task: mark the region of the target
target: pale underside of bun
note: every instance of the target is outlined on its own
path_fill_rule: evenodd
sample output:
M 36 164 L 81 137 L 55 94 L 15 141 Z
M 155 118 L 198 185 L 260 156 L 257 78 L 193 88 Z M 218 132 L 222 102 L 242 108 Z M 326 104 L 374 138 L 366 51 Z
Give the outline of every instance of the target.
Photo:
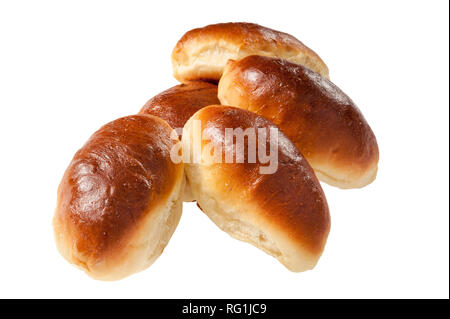
M 314 167 L 315 173 L 319 180 L 333 186 L 343 189 L 348 189 L 361 188 L 366 186 L 372 183 L 377 177 L 378 165 L 374 164 L 363 174 L 357 179 L 351 176 L 344 174 L 342 174 L 342 170 L 338 169 L 334 170 L 327 165 L 322 169 L 318 166 Z
M 187 162 L 184 167 L 194 195 L 203 212 L 221 229 L 234 238 L 251 244 L 279 260 L 288 269 L 295 272 L 305 271 L 313 268 L 322 254 L 329 231 L 329 213 L 325 197 L 319 183 L 310 167 L 290 141 L 282 134 L 280 144 L 286 156 L 281 157 L 280 168 L 273 176 L 258 174 L 246 164 L 215 164 L 203 156 L 200 163 Z M 195 151 L 189 146 L 193 144 L 193 124 L 195 120 L 201 121 L 203 125 L 209 122 L 212 126 L 239 127 L 246 128 L 248 123 L 258 123 L 264 126 L 274 125 L 253 113 L 232 107 L 220 106 L 209 106 L 199 111 L 187 122 L 183 131 L 183 152 L 189 152 L 192 159 Z M 239 117 L 245 118 L 239 123 Z M 233 118 L 238 119 L 232 124 Z
M 194 196 L 200 208 L 221 230 L 227 233 L 232 237 L 238 240 L 249 243 L 275 258 L 289 270 L 293 272 L 300 272 L 313 269 L 317 263 L 320 256 L 311 253 L 305 249 L 303 250 L 289 241 L 283 231 L 273 227 L 270 222 L 266 222 L 262 220 L 251 218 L 246 214 L 249 210 L 258 210 L 258 208 L 246 203 L 236 203 L 219 200 L 217 200 L 216 194 L 210 194 L 207 187 L 202 186 L 206 182 L 199 180 L 202 176 L 197 165 L 191 165 L 186 170 L 187 175 L 191 178 L 191 183 Z
M 195 201 L 195 196 L 194 196 L 189 182 L 186 179 L 186 183 L 183 194 L 183 201 L 186 202 L 191 202 Z
M 123 245 L 121 249 L 97 259 L 91 259 L 74 249 L 74 242 L 63 234 L 67 230 L 54 218 L 55 238 L 58 250 L 65 259 L 78 268 L 82 270 L 93 279 L 105 281 L 112 281 L 119 280 L 146 269 L 152 265 L 156 259 L 160 256 L 167 245 L 180 220 L 182 212 L 182 192 L 185 183 L 183 178 L 183 182 L 176 186 L 165 206 L 159 207 L 151 212 L 145 213 L 148 217 L 138 225 L 129 239 L 127 244 Z
M 325 77 L 329 76 L 327 66 L 317 54 L 291 35 L 255 24 L 249 23 L 222 23 L 188 31 L 179 41 L 173 51 L 172 58 L 174 77 L 181 82 L 185 82 L 193 80 L 204 80 L 218 82 L 229 59 L 240 59 L 250 55 L 258 55 L 283 58 L 297 64 L 301 64 L 317 72 Z

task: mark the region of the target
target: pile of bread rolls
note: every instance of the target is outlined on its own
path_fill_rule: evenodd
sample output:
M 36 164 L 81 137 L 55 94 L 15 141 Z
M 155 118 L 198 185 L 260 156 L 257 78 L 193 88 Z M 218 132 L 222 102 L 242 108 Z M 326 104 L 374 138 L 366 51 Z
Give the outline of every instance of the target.
M 101 280 L 117 280 L 149 267 L 163 251 L 176 228 L 181 217 L 183 201 L 196 201 L 200 209 L 221 229 L 237 239 L 248 242 L 276 258 L 289 270 L 296 272 L 312 269 L 322 254 L 330 228 L 330 217 L 327 202 L 319 180 L 341 188 L 359 188 L 371 183 L 376 177 L 379 152 L 375 136 L 360 111 L 350 98 L 329 80 L 328 68 L 318 55 L 293 36 L 252 23 L 222 23 L 191 30 L 178 41 L 172 53 L 173 74 L 182 83 L 155 96 L 144 105 L 138 114 L 120 118 L 101 127 L 74 156 L 59 185 L 53 225 L 57 247 L 65 259 L 82 269 L 93 278 Z M 277 129 L 277 170 L 270 174 L 262 174 L 260 168 L 267 165 L 259 160 L 254 161 L 216 162 L 203 150 L 207 147 L 201 135 L 193 134 L 194 122 L 201 123 L 201 131 L 208 136 L 209 143 L 219 146 L 223 144 L 226 128 Z M 170 153 L 177 148 L 184 158 L 197 157 L 199 161 L 173 161 Z M 237 156 L 235 147 L 223 151 Z M 189 147 L 191 142 L 200 144 L 200 149 Z M 268 143 L 267 136 L 257 136 Z

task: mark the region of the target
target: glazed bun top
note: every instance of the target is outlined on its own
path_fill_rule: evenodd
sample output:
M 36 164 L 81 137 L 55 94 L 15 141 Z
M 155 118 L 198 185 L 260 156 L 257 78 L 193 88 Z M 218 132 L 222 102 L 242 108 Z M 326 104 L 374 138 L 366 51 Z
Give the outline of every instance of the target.
M 211 198 L 223 212 L 233 212 L 237 216 L 228 215 L 226 230 L 231 233 L 236 231 L 233 227 L 233 218 L 238 218 L 246 224 L 255 226 L 273 239 L 276 243 L 275 247 L 264 246 L 263 239 L 252 242 L 250 234 L 245 235 L 245 240 L 253 243 L 278 258 L 292 270 L 302 269 L 304 264 L 308 264 L 307 268 L 312 267 L 320 256 L 325 245 L 330 225 L 329 211 L 324 193 L 312 169 L 292 142 L 270 121 L 252 112 L 233 107 L 216 105 L 206 107 L 197 112 L 186 124 L 183 136 L 183 151 L 195 152 L 187 145 L 193 145 L 193 132 L 195 123 L 201 123 L 202 147 L 202 161 L 198 164 L 192 164 L 187 167 L 193 190 L 200 205 L 206 209 Z M 255 161 L 249 159 L 249 138 L 244 139 L 244 155 L 239 161 L 236 154 L 238 139 L 227 141 L 227 129 L 254 130 L 257 139 L 261 138 L 264 143 L 255 145 L 256 154 L 260 151 L 259 146 L 264 144 L 266 156 L 271 154 L 271 143 L 277 145 L 276 168 L 270 171 L 260 172 L 262 167 L 267 168 L 273 164 L 269 162 L 263 163 L 258 154 Z M 210 150 L 217 147 L 223 150 L 222 159 L 212 156 Z M 277 140 L 271 140 L 270 128 L 276 132 Z M 298 254 L 291 252 L 301 250 L 302 261 L 296 260 Z M 231 163 L 226 161 L 226 154 L 234 159 Z M 266 132 L 264 137 L 258 132 L 259 127 Z M 243 237 L 240 233 L 234 233 L 238 237 Z M 193 158 L 189 162 L 195 162 Z
M 58 202 L 54 220 L 58 235 L 65 237 L 63 246 L 74 247 L 78 255 L 73 254 L 72 258 L 79 258 L 73 262 L 86 264 L 94 260 L 102 260 L 103 257 L 115 255 L 117 251 L 121 251 L 131 237 L 140 230 L 138 226 L 144 218 L 164 208 L 173 191 L 183 178 L 183 164 L 174 164 L 170 158 L 170 150 L 179 140 L 171 135 L 172 129 L 164 120 L 148 115 L 132 115 L 115 120 L 105 125 L 92 135 L 86 143 L 75 155 L 65 173 L 58 189 Z
M 378 159 L 378 148 L 375 136 L 361 112 L 351 99 L 329 80 L 304 66 L 292 63 L 282 59 L 258 56 L 250 56 L 238 61 L 229 61 L 219 84 L 219 98 L 222 104 L 234 105 L 261 115 L 277 124 L 296 145 L 322 179 L 330 184 L 344 188 L 360 187 L 372 182 L 376 175 Z
M 155 96 L 148 101 L 139 112 L 141 114 L 150 114 L 162 118 L 173 128 L 183 128 L 188 119 L 197 111 L 203 107 L 214 104 L 220 104 L 220 103 L 217 97 L 217 85 L 200 81 L 194 81 L 178 85 L 164 91 Z
M 328 78 L 328 68 L 319 56 L 297 39 L 291 35 L 256 24 L 238 22 L 240 23 L 226 23 L 214 24 L 188 31 L 177 43 L 172 53 L 172 60 L 175 78 L 182 82 L 199 79 L 218 82 L 228 59 L 240 59 L 250 55 L 260 55 L 284 58 L 295 63 L 301 64 L 317 72 L 323 76 Z

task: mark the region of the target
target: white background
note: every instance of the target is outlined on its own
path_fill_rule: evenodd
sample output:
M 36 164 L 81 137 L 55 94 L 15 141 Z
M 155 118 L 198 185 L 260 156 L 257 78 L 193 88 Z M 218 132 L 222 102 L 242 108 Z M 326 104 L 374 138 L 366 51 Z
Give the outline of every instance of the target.
M 0 107 L 1 129 L 0 290 L 0 297 L 203 298 L 322 298 L 337 297 L 372 298 L 449 297 L 449 82 L 448 1 L 243 1 L 191 1 L 178 2 L 100 1 L 2 1 L 0 5 Z M 303 273 L 291 273 L 274 259 L 250 245 L 233 239 L 219 229 L 192 204 L 185 204 L 180 225 L 160 258 L 147 270 L 117 282 L 101 282 L 93 280 L 63 260 L 55 248 L 51 224 L 58 184 L 75 151 L 102 125 L 119 117 L 135 113 L 152 96 L 178 83 L 172 77 L 170 54 L 177 40 L 191 28 L 227 21 L 250 21 L 290 33 L 316 51 L 329 66 L 331 79 L 357 103 L 377 136 L 381 155 L 377 180 L 369 186 L 359 190 L 342 190 L 324 185 L 332 218 L 332 228 L 324 254 L 314 270 Z

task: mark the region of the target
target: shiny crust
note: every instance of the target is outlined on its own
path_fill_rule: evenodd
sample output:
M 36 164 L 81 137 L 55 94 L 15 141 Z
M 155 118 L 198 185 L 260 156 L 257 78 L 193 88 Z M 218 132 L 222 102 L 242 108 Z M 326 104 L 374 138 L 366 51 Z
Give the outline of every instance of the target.
M 186 124 L 183 136 L 183 150 L 193 155 L 193 149 L 187 146 L 188 141 L 192 141 L 193 124 L 195 120 L 201 121 L 201 129 L 206 139 L 202 140 L 202 163 L 186 163 L 186 172 L 191 181 L 192 190 L 201 209 L 222 229 L 235 238 L 249 242 L 274 256 L 289 269 L 293 271 L 302 271 L 313 268 L 324 249 L 330 226 L 330 216 L 325 196 L 313 171 L 296 147 L 284 134 L 279 131 L 278 168 L 274 174 L 260 174 L 259 167 L 268 165 L 259 162 L 251 163 L 215 163 L 203 152 L 207 144 L 223 145 L 225 128 L 277 128 L 273 123 L 251 112 L 228 106 L 209 106 L 197 112 Z M 226 151 L 235 154 L 233 149 Z M 244 149 L 247 150 L 248 140 Z
M 148 115 L 134 115 L 115 120 L 105 125 L 92 135 L 86 143 L 75 155 L 68 167 L 58 188 L 57 203 L 54 219 L 55 238 L 60 251 L 67 260 L 85 270 L 88 274 L 97 279 L 108 280 L 119 279 L 148 266 L 160 254 L 172 232 L 166 232 L 159 237 L 145 232 L 158 222 L 172 223 L 163 227 L 175 228 L 181 213 L 179 197 L 184 183 L 183 164 L 174 164 L 169 157 L 172 146 L 179 141 L 170 137 L 172 130 L 166 122 L 156 117 Z M 162 243 L 147 243 L 148 238 L 152 238 Z M 146 249 L 155 246 L 154 250 Z
M 188 119 L 197 111 L 203 107 L 214 104 L 220 104 L 220 103 L 217 97 L 217 85 L 200 81 L 194 81 L 188 83 L 175 86 L 158 94 L 148 101 L 139 112 L 141 114 L 150 114 L 164 119 L 173 128 L 183 128 Z
M 222 104 L 234 105 L 261 115 L 277 124 L 283 131 L 297 146 L 315 170 L 318 177 L 329 184 L 344 188 L 362 187 L 373 181 L 376 176 L 379 153 L 376 139 L 370 127 L 353 101 L 336 86 L 332 82 L 307 68 L 281 59 L 257 56 L 250 56 L 238 61 L 229 61 L 219 84 L 219 98 Z
M 158 94 L 149 100 L 140 110 L 139 114 L 148 114 L 157 116 L 163 119 L 174 129 L 182 129 L 189 118 L 198 110 L 206 106 L 220 103 L 217 96 L 217 85 L 202 81 L 192 81 L 185 84 L 181 84 L 168 89 Z M 187 181 L 183 197 L 183 201 L 190 202 L 195 200 L 190 189 L 189 183 Z
M 328 77 L 328 68 L 319 56 L 297 39 L 289 34 L 274 30 L 252 23 L 220 23 L 194 29 L 186 33 L 177 43 L 172 53 L 172 60 L 174 77 L 181 82 L 193 80 L 204 80 L 218 82 L 228 59 L 240 59 L 250 55 L 257 55 L 279 57 L 303 65 L 317 72 L 323 76 Z

